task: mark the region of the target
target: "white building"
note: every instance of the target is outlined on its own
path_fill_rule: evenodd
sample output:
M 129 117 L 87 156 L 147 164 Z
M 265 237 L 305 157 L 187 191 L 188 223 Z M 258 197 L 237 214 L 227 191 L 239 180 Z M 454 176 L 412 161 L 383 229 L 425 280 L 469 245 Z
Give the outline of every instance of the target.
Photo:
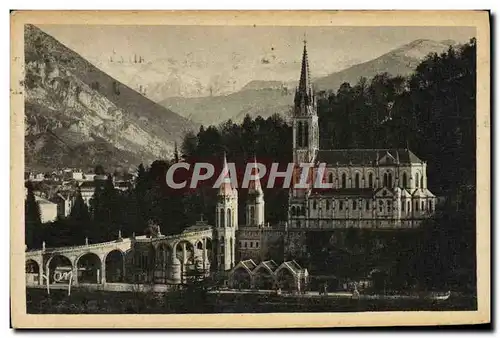
M 408 149 L 335 149 L 325 150 L 319 149 L 319 132 L 316 100 L 310 78 L 306 46 L 304 46 L 301 75 L 295 98 L 295 105 L 293 115 L 293 158 L 296 165 L 309 163 L 314 166 L 310 180 L 311 186 L 318 180 L 317 175 L 322 174 L 321 181 L 330 185 L 330 188 L 291 189 L 289 205 L 289 228 L 305 229 L 372 228 L 408 228 L 417 227 L 423 219 L 427 218 L 435 211 L 436 197 L 427 189 L 427 164 Z M 322 173 L 317 169 L 320 163 L 326 164 L 326 172 Z M 300 173 L 298 170 L 293 179 L 294 184 L 299 183 Z
M 35 199 L 39 206 L 40 210 L 41 222 L 44 223 L 51 222 L 56 220 L 58 215 L 58 208 L 57 204 L 50 201 L 44 198 L 39 197 L 35 195 Z

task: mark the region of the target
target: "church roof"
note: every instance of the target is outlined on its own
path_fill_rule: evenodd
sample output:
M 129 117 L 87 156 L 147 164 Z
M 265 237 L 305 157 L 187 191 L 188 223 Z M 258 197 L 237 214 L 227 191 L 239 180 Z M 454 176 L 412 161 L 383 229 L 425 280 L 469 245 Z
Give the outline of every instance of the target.
M 381 165 L 401 163 L 409 164 L 410 163 L 421 163 L 422 161 L 413 152 L 408 149 L 337 149 L 333 150 L 319 150 L 318 152 L 317 161 L 331 165 L 377 165 Z
M 374 190 L 371 188 L 354 188 L 332 189 L 324 189 L 318 188 L 320 189 L 313 189 L 312 193 L 311 198 L 317 197 L 326 197 L 339 198 L 351 196 L 368 197 L 372 197 L 374 194 Z

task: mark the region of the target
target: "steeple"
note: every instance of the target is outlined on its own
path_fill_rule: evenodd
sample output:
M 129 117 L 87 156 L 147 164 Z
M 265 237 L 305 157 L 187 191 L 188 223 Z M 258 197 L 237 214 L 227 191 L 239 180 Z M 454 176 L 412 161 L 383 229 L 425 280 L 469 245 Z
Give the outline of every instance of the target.
M 307 43 L 305 39 L 304 42 L 304 46 L 302 60 L 302 64 L 300 77 L 299 86 L 299 91 L 305 93 L 309 93 L 310 89 L 310 77 L 308 60 L 307 49 Z
M 237 195 L 237 191 L 236 188 L 232 184 L 228 166 L 226 156 L 226 152 L 224 152 L 223 159 L 223 172 L 224 176 L 221 186 L 220 184 L 219 195 L 222 196 L 226 196 Z
M 302 58 L 301 71 L 299 82 L 296 93 L 295 98 L 295 102 L 296 108 L 303 103 L 306 105 L 314 104 L 314 99 L 312 86 L 310 77 L 310 73 L 308 60 L 307 47 L 307 43 L 304 38 L 304 45 Z
M 253 227 L 257 226 L 261 226 L 265 224 L 265 220 L 264 207 L 265 209 L 264 195 L 260 181 L 258 178 L 249 182 L 248 193 L 246 204 L 246 226 Z M 252 169 L 252 174 L 255 175 L 258 169 L 256 158 L 254 156 L 254 161 Z
M 248 194 L 261 195 L 263 195 L 262 187 L 261 186 L 260 180 L 261 179 L 257 178 L 255 180 L 251 180 L 249 183 L 249 187 Z M 256 174 L 258 170 L 258 168 L 256 158 L 254 155 L 254 163 L 252 169 L 252 175 Z

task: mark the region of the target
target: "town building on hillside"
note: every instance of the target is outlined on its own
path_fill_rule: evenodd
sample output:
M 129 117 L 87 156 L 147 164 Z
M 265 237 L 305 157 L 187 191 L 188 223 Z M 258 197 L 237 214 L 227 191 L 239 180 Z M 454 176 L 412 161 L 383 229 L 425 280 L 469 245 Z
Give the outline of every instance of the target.
M 51 202 L 55 203 L 57 206 L 57 213 L 59 218 L 65 218 L 69 216 L 71 212 L 72 207 L 73 207 L 75 195 L 73 191 L 65 190 L 60 190 L 51 200 Z
M 40 210 L 41 222 L 44 223 L 55 221 L 57 218 L 58 212 L 58 208 L 57 204 L 50 201 L 46 199 L 41 197 L 35 196 L 35 199 L 39 206 Z

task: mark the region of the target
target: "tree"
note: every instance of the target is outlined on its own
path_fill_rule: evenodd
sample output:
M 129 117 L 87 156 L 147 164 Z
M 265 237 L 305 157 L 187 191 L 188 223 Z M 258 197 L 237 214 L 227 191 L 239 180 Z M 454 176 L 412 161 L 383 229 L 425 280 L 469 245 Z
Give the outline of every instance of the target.
M 73 206 L 70 213 L 69 218 L 72 230 L 72 236 L 75 240 L 77 242 L 85 236 L 89 237 L 91 226 L 90 221 L 91 221 L 89 212 L 88 208 L 83 199 L 80 191 L 77 191 Z
M 34 190 L 33 186 L 31 182 L 27 182 L 26 186 L 27 190 L 27 194 L 25 202 L 25 244 L 30 248 L 35 247 L 35 240 L 39 231 L 41 224 L 41 216 L 40 207 L 36 199 L 34 194 Z
M 94 172 L 97 175 L 105 175 L 105 171 L 102 165 L 101 166 L 100 164 L 95 167 Z

